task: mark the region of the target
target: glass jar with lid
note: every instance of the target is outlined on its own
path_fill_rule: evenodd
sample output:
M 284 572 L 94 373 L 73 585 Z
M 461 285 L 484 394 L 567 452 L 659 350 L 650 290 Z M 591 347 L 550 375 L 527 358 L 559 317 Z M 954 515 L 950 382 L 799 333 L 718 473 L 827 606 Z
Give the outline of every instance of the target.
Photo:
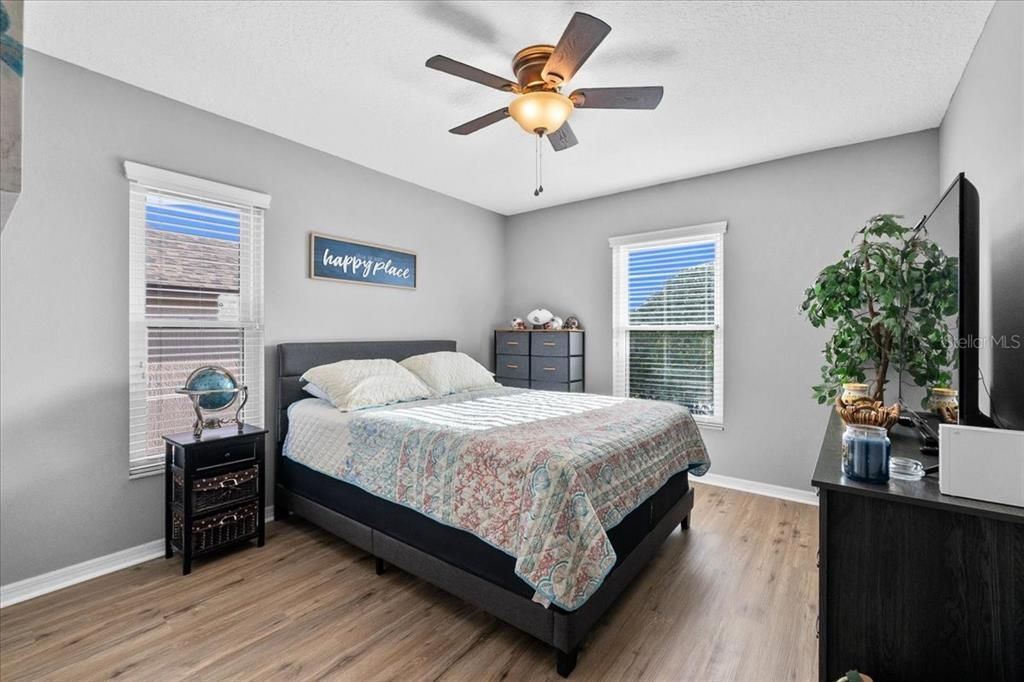
M 869 385 L 865 383 L 843 383 L 841 397 L 843 403 L 851 404 L 857 400 L 870 398 L 869 389 Z
M 889 479 L 889 463 L 891 451 L 891 444 L 886 429 L 874 426 L 855 424 L 848 424 L 842 438 L 842 468 L 844 475 L 853 480 L 871 483 L 886 483 Z

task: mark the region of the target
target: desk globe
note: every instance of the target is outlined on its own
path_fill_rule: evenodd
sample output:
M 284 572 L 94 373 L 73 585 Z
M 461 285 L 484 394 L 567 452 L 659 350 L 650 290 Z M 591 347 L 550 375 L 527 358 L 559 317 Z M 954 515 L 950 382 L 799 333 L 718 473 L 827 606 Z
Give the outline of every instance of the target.
M 235 423 L 241 433 L 243 425 L 240 419 L 240 413 L 247 400 L 247 388 L 241 385 L 230 371 L 223 367 L 210 365 L 198 368 L 189 375 L 183 387 L 176 392 L 186 395 L 191 399 L 196 418 L 193 427 L 193 434 L 196 439 L 201 438 L 204 428 L 219 428 L 227 424 Z M 208 417 L 203 411 L 219 412 L 227 410 L 236 405 L 234 418 Z

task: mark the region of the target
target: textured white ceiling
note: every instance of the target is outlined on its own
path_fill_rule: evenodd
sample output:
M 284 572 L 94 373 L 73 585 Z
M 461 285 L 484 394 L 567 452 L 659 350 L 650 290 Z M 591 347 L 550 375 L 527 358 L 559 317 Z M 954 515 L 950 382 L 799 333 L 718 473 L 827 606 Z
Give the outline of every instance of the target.
M 33 2 L 26 3 L 26 42 L 30 48 L 506 215 L 810 151 L 938 126 L 993 2 L 365 2 Z M 437 52 L 500 75 L 510 75 L 510 59 L 517 49 L 536 42 L 555 43 L 574 10 L 592 13 L 612 25 L 612 32 L 567 87 L 664 84 L 665 96 L 657 111 L 576 111 L 570 121 L 581 144 L 558 154 L 545 149 L 545 192 L 539 199 L 532 196 L 534 143 L 511 119 L 464 138 L 448 134 L 448 128 L 506 105 L 507 94 L 424 68 L 424 61 Z

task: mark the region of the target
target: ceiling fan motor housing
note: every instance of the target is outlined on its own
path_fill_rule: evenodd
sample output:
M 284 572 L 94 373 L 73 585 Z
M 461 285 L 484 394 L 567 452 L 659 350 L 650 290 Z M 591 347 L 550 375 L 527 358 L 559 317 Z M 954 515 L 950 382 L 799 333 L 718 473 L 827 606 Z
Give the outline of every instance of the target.
M 512 61 L 512 68 L 518 82 L 523 91 L 542 89 L 553 89 L 560 85 L 562 81 L 559 77 L 556 83 L 552 78 L 555 74 L 549 74 L 549 80 L 545 80 L 542 74 L 544 68 L 554 50 L 552 45 L 539 44 L 527 47 L 517 52 Z

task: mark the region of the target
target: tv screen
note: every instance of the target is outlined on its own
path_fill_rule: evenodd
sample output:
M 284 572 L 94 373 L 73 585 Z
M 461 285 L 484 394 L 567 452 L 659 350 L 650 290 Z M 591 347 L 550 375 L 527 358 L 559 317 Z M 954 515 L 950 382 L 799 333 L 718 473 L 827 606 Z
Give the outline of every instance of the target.
M 960 423 L 969 425 L 1024 429 L 1024 233 L 998 244 L 991 238 L 1006 231 L 988 229 L 984 235 L 980 221 L 979 192 L 961 172 L 924 223 L 932 234 L 959 234 L 959 313 L 957 323 L 958 368 L 956 373 L 960 399 Z

